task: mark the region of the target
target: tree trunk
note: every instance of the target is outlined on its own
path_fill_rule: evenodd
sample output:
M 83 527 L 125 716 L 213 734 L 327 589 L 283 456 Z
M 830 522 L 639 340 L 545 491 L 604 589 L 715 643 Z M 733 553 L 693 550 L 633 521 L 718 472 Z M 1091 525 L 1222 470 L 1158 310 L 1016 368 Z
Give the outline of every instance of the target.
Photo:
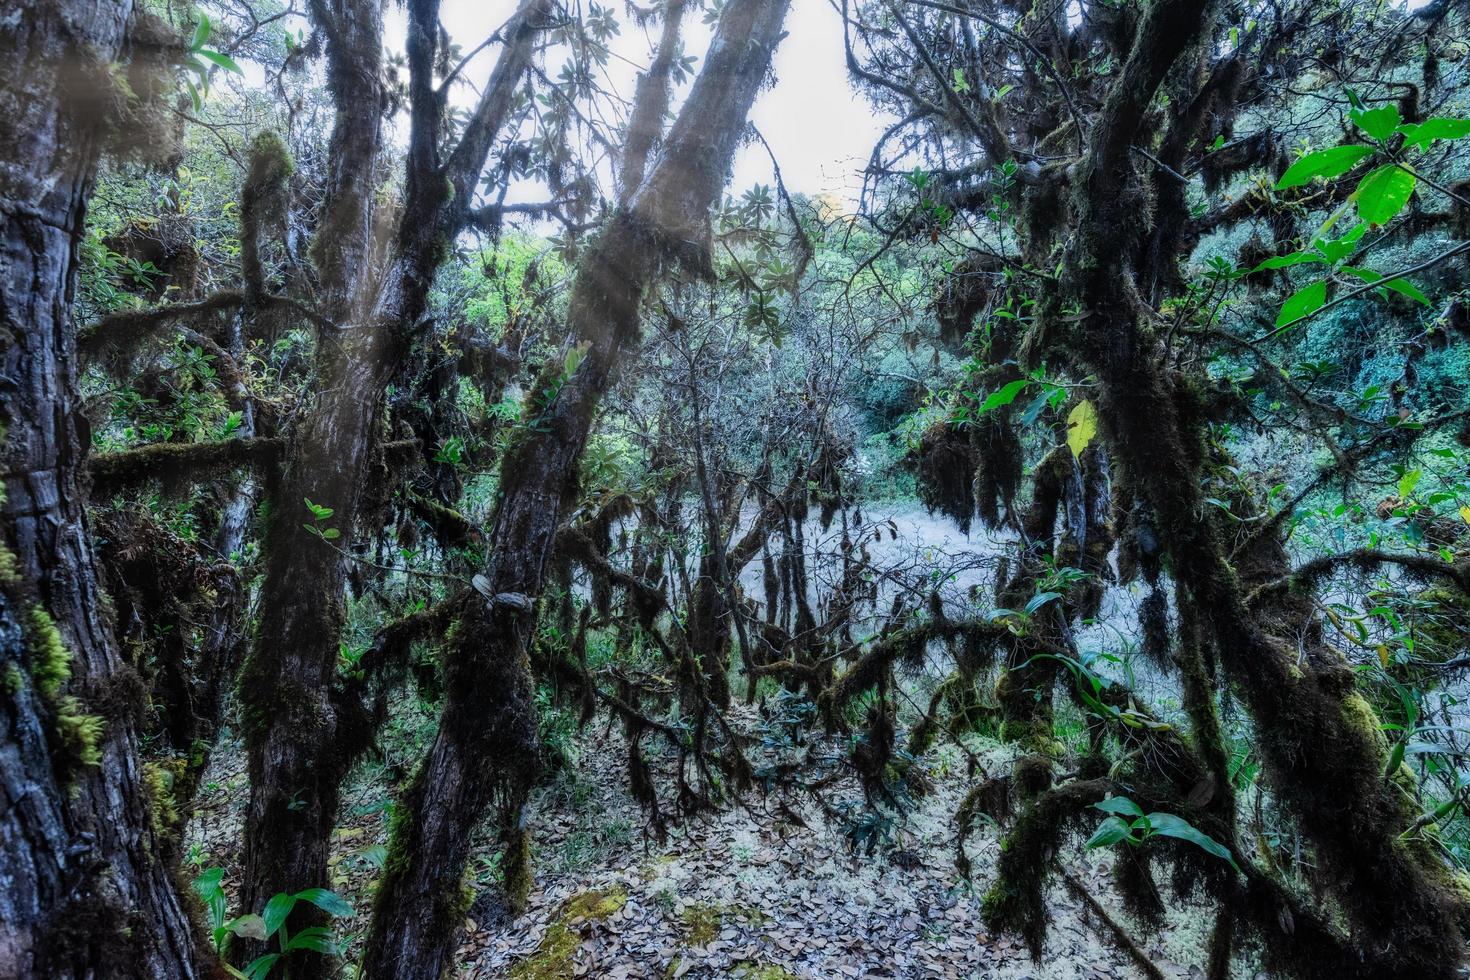
M 364 959 L 366 976 L 436 980 L 444 973 L 465 908 L 462 881 L 472 831 L 496 796 L 514 811 L 535 773 L 538 748 L 527 650 L 535 625 L 534 604 L 544 585 L 548 562 L 561 520 L 574 501 L 577 467 L 601 398 L 626 347 L 637 339 L 643 293 L 658 269 L 676 259 L 699 272 L 708 268 L 708 215 L 723 186 L 736 144 L 779 38 L 789 0 L 733 0 L 725 8 L 696 83 L 647 179 L 583 255 L 568 308 L 570 331 L 587 353 L 569 375 L 542 378 L 527 405 L 546 406 L 534 424 L 517 433 L 502 465 L 502 493 L 491 530 L 491 562 L 484 575 L 489 600 L 471 592 L 445 644 L 446 696 L 437 738 L 397 810 L 393 838 Z
M 294 437 L 264 536 L 265 573 L 256 638 L 238 685 L 251 782 L 241 910 L 258 912 L 275 893 L 327 886 L 328 843 L 347 766 L 328 751 L 337 744 L 339 715 L 332 697 L 344 612 L 343 595 L 347 569 L 336 545 L 307 531 L 303 524 L 336 531 L 343 546 L 352 542 L 358 501 L 373 448 L 378 404 L 389 372 L 387 340 L 364 315 L 371 305 L 374 197 L 382 139 L 381 8 L 372 2 L 331 10 L 313 3 L 313 16 L 328 34 L 328 84 L 338 108 L 331 140 L 326 204 L 311 252 L 318 274 L 320 307 L 337 328 L 318 333 L 318 400 Z M 332 518 L 316 522 L 305 500 L 334 510 Z M 302 970 L 325 969 L 324 957 L 312 956 L 297 966 Z
M 1189 399 L 1160 368 L 1165 362 L 1140 320 L 1135 285 L 1147 228 L 1140 216 L 1129 148 L 1142 125 L 1144 109 L 1179 54 L 1200 34 L 1208 7 L 1189 0 L 1158 0 L 1140 23 L 1128 62 L 1097 120 L 1074 205 L 1080 220 L 1068 259 L 1070 299 L 1089 313 L 1077 323 L 1076 346 L 1101 382 L 1100 408 L 1110 445 L 1129 472 L 1148 475 L 1137 490 L 1152 512 L 1173 577 L 1205 616 L 1203 625 L 1216 639 L 1225 673 L 1250 711 L 1268 774 L 1285 807 L 1311 842 L 1353 928 L 1354 939 L 1365 961 L 1363 975 L 1387 978 L 1450 978 L 1463 958 L 1463 898 L 1455 894 L 1439 856 L 1426 857 L 1398 839 L 1411 820 L 1401 789 L 1384 775 L 1386 752 L 1378 723 L 1339 653 L 1306 637 L 1307 653 L 1270 632 L 1267 611 L 1247 609 L 1240 580 L 1226 554 L 1218 525 L 1199 516 L 1209 512 L 1201 493 L 1202 433 L 1185 408 Z M 1285 563 L 1284 546 L 1273 545 Z
M 362 0 L 340 15 L 315 4 L 313 19 L 331 26 L 329 82 L 338 106 L 328 203 L 314 250 L 328 316 L 342 328 L 319 336 L 319 399 L 295 437 L 265 540 L 267 562 L 260 628 L 240 684 L 252 788 L 247 824 L 245 910 L 257 911 L 276 893 L 326 886 L 329 841 L 346 773 L 372 736 L 338 696 L 337 660 L 345 613 L 346 565 L 342 554 L 365 521 L 363 492 L 377 450 L 383 397 L 424 311 L 435 271 L 464 218 L 491 144 L 501 129 L 551 0 L 526 0 L 505 32 L 506 45 L 464 135 L 441 167 L 439 160 L 442 106 L 430 83 L 438 17 L 434 0 L 413 3 L 409 39 L 413 114 L 405 211 L 383 267 L 374 269 L 373 257 L 385 247 L 375 240 L 372 202 L 382 142 L 381 9 L 375 0 Z M 311 956 L 296 968 L 312 977 L 329 968 L 326 957 Z M 317 522 L 305 500 L 333 510 L 331 517 Z M 317 914 L 301 902 L 299 927 Z M 303 525 L 338 534 L 332 541 L 310 532 Z
M 4 424 L 5 535 L 0 568 L 0 882 L 0 976 L 50 978 L 90 977 L 187 978 L 210 972 L 153 829 L 136 743 L 138 679 L 123 664 L 110 629 L 93 556 L 79 477 L 89 444 L 80 417 L 71 311 L 79 241 L 106 114 L 108 65 L 121 51 L 130 2 L 23 2 L 0 18 L 0 354 L 4 361 L 0 408 Z

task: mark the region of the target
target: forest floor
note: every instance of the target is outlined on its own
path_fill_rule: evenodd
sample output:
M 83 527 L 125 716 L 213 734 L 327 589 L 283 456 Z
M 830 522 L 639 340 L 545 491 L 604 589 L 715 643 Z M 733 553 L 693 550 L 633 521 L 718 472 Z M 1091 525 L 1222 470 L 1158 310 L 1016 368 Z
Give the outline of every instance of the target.
M 934 788 L 900 818 L 871 856 L 851 851 L 840 820 L 799 799 L 751 792 L 742 804 L 672 824 L 663 844 L 644 833 L 645 817 L 627 791 L 623 737 L 597 723 L 578 739 L 583 751 L 535 795 L 529 820 L 535 834 L 536 880 L 525 914 L 505 922 L 492 898 L 498 855 L 488 836 L 477 851 L 468 879 L 481 896 L 470 909 L 458 958 L 458 977 L 533 980 L 579 977 L 786 980 L 793 978 L 973 978 L 983 980 L 1125 980 L 1143 975 L 1071 888 L 1055 879 L 1049 897 L 1051 921 L 1044 961 L 1034 963 L 1018 938 L 991 934 L 981 921 L 980 901 L 1000 846 L 994 828 L 978 825 L 966 845 L 975 875 L 973 888 L 955 872 L 953 815 L 966 786 L 964 757 L 956 750 L 937 749 L 928 761 Z M 393 757 L 424 737 L 428 716 L 398 720 L 386 758 L 356 782 L 346 798 L 334 843 L 332 886 L 359 910 L 356 919 L 337 923 L 351 954 L 367 917 L 386 842 L 388 800 L 384 773 L 405 771 Z M 188 841 L 191 862 L 226 867 L 228 887 L 238 872 L 237 842 L 247 794 L 239 746 L 225 745 L 216 755 Z M 1170 980 L 1198 976 L 1207 930 L 1204 910 L 1179 900 L 1162 931 L 1138 942 Z M 1110 854 L 1093 851 L 1068 860 L 1072 875 L 1114 918 L 1121 918 L 1109 879 Z M 823 794 L 838 811 L 862 798 L 858 786 L 834 783 Z M 1007 749 L 983 742 L 972 747 L 988 770 L 1005 762 Z M 671 773 L 672 758 L 660 758 L 644 745 L 656 772 Z M 1236 976 L 1250 978 L 1255 972 L 1242 965 Z

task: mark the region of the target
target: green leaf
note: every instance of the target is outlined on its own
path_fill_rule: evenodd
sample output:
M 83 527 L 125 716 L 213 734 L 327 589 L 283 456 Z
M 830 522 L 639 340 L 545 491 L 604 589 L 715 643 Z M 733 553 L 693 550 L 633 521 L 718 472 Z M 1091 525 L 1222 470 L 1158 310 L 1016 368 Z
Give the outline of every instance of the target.
M 199 51 L 209 38 L 211 31 L 211 23 L 209 17 L 204 12 L 200 11 L 199 16 L 191 44 L 191 51 Z
M 564 359 L 564 376 L 568 378 L 575 374 L 590 347 L 590 342 L 585 341 L 568 349 Z
M 353 912 L 352 906 L 342 898 L 330 890 L 319 888 L 311 888 L 295 894 L 294 898 L 309 902 L 328 914 L 332 916 L 351 916 Z
M 1025 614 L 1032 615 L 1038 610 L 1050 602 L 1060 598 L 1062 594 L 1058 592 L 1050 591 L 1035 594 L 1027 603 L 1024 609 Z
M 199 56 L 234 74 L 243 74 L 242 70 L 234 60 L 221 52 L 205 49 L 201 49 L 195 52 Z
M 1381 142 L 1393 134 L 1402 121 L 1397 105 L 1389 103 L 1373 109 L 1351 111 L 1350 115 L 1356 125 L 1371 138 Z
M 1406 136 L 1406 144 L 1415 146 L 1421 150 L 1427 150 L 1435 139 L 1454 140 L 1470 136 L 1470 120 L 1441 117 L 1435 117 L 1418 124 L 1406 124 L 1398 127 L 1398 131 Z
M 1422 478 L 1423 471 L 1416 468 L 1403 474 L 1397 484 L 1398 496 L 1404 500 L 1409 499 L 1417 485 Z
M 1147 818 L 1154 834 L 1180 839 L 1194 844 L 1207 852 L 1229 862 L 1238 872 L 1240 869 L 1228 848 L 1196 828 L 1186 820 L 1174 814 L 1158 812 L 1149 814 Z
M 259 957 L 246 966 L 244 973 L 247 980 L 265 980 L 274 964 L 281 959 L 282 953 L 269 953 Z
M 1406 750 L 1406 742 L 1398 741 L 1393 746 L 1385 769 L 1384 776 L 1385 781 L 1391 778 L 1402 765 Z
M 1067 444 L 1076 458 L 1080 458 L 1095 437 L 1098 427 L 1098 418 L 1095 408 L 1089 400 L 1083 400 L 1076 405 L 1069 414 L 1067 420 Z
M 329 955 L 338 955 L 338 948 L 336 938 L 330 930 L 324 927 L 308 927 L 293 935 L 288 943 L 282 948 L 282 952 L 290 952 L 296 950 L 306 950 Z
M 1285 255 L 1269 258 L 1250 270 L 1251 274 L 1267 270 L 1273 270 L 1285 268 L 1307 263 L 1319 263 L 1323 261 L 1322 257 L 1311 252 L 1301 251 L 1296 251 Z
M 1014 401 L 1021 391 L 1025 389 L 1029 383 L 1029 379 L 1020 379 L 1009 383 L 997 391 L 989 395 L 981 405 L 979 410 L 982 414 L 1010 404 Z
M 296 896 L 284 893 L 280 893 L 273 896 L 267 903 L 262 915 L 267 937 L 274 935 L 286 921 L 297 901 Z
M 1418 287 L 1408 280 L 1400 277 L 1385 281 L 1382 274 L 1372 270 L 1349 266 L 1344 266 L 1343 271 L 1354 276 L 1367 283 L 1381 283 L 1383 288 L 1397 292 L 1426 306 L 1432 305 L 1427 297 Z
M 1110 797 L 1093 805 L 1093 808 L 1108 813 L 1118 815 L 1140 816 L 1144 815 L 1143 809 L 1134 801 L 1126 797 Z
M 1287 299 L 1278 315 L 1275 325 L 1280 327 L 1299 318 L 1310 314 L 1321 308 L 1326 303 L 1327 284 L 1324 280 L 1311 284 L 1295 292 Z
M 1308 153 L 1287 169 L 1275 186 L 1278 191 L 1304 185 L 1317 178 L 1330 179 L 1346 173 L 1362 160 L 1375 152 L 1373 147 L 1358 145 L 1343 145 L 1324 150 Z
M 1326 259 L 1330 263 L 1337 263 L 1352 253 L 1357 243 L 1367 233 L 1368 225 L 1364 223 L 1358 223 L 1340 238 L 1325 238 L 1319 237 L 1314 240 L 1313 245 Z
M 1353 195 L 1360 218 L 1369 224 L 1380 225 L 1387 223 L 1406 205 L 1416 185 L 1416 176 L 1395 163 L 1379 167 L 1362 179 Z
M 1101 823 L 1085 845 L 1087 849 L 1092 849 L 1114 845 L 1130 837 L 1131 831 L 1128 823 L 1116 816 L 1111 816 Z

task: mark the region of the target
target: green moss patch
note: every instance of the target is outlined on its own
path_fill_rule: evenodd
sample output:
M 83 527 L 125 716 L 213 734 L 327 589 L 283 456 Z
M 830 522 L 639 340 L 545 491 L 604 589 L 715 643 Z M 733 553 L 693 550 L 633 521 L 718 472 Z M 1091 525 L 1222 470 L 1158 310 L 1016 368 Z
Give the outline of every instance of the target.
M 508 975 L 511 980 L 569 980 L 576 975 L 574 957 L 581 941 L 580 928 L 588 922 L 606 920 L 627 905 L 628 895 L 622 888 L 606 890 L 589 890 L 569 898 L 547 931 L 535 953 L 525 960 L 512 966 Z
M 719 933 L 723 922 L 721 910 L 715 906 L 707 904 L 695 904 L 687 907 L 682 911 L 681 916 L 687 931 L 686 936 L 690 944 L 697 946 L 703 946 L 714 940 Z

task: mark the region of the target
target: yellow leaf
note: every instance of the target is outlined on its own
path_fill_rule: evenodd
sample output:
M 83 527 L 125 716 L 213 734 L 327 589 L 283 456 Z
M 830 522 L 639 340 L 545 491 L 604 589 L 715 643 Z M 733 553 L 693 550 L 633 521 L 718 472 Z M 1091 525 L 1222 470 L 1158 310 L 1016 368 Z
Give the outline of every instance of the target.
M 1468 525 L 1470 525 L 1470 506 L 1461 506 L 1459 509 L 1459 514 L 1464 522 Z
M 1084 399 L 1072 409 L 1067 420 L 1067 444 L 1078 459 L 1087 448 L 1097 433 L 1098 421 L 1096 410 L 1090 401 Z
M 1377 648 L 1377 653 L 1382 667 L 1386 670 L 1389 666 L 1390 660 L 1390 654 L 1388 648 L 1384 645 L 1380 644 Z

